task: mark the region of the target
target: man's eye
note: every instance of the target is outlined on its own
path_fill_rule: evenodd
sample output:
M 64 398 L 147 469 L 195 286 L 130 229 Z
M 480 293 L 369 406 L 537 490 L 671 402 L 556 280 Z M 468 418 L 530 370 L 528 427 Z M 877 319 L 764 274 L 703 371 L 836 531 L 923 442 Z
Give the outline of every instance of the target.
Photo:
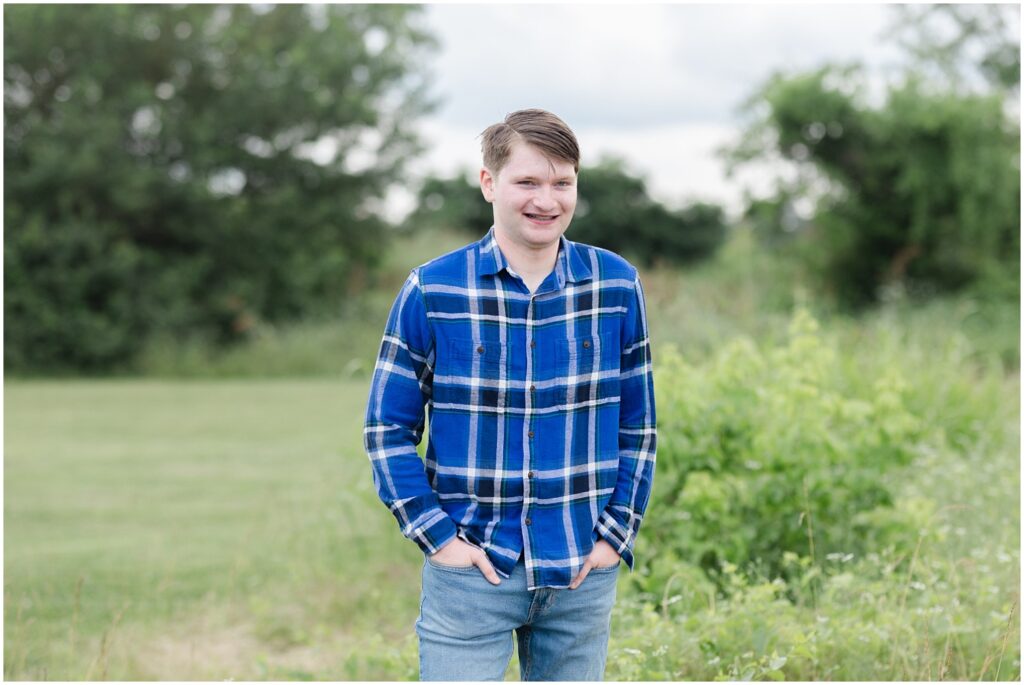
M 517 183 L 520 185 L 534 185 L 532 181 L 521 181 Z

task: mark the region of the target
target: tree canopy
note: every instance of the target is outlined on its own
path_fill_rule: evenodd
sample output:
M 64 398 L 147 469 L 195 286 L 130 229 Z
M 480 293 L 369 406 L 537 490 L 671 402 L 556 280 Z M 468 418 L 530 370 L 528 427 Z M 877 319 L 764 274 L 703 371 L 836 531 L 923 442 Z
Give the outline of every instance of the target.
M 280 321 L 337 306 L 349 283 L 379 258 L 382 223 L 377 211 L 387 186 L 403 176 L 403 163 L 420 149 L 409 123 L 431 106 L 424 94 L 423 55 L 434 42 L 415 22 L 417 7 L 397 5 L 254 6 L 250 5 L 18 5 L 5 7 L 5 366 L 11 371 L 106 370 L 127 367 L 148 336 L 197 333 L 217 341 L 243 337 L 260 321 Z

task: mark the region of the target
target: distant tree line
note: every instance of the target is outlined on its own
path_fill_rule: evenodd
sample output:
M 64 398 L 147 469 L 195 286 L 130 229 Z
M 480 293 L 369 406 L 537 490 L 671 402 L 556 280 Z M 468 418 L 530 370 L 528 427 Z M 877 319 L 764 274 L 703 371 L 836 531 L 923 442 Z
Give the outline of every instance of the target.
M 243 339 L 258 321 L 277 322 L 336 309 L 347 288 L 380 259 L 384 226 L 373 208 L 419 146 L 407 126 L 430 106 L 423 94 L 422 54 L 433 42 L 412 20 L 418 8 L 400 5 L 253 6 L 249 5 L 18 5 L 4 7 L 5 314 L 5 367 L 10 371 L 48 372 L 128 370 L 145 341 L 155 335 L 200 336 L 213 342 Z
M 646 266 L 658 263 L 682 265 L 692 263 L 711 256 L 727 237 L 727 225 L 722 208 L 714 204 L 695 203 L 678 210 L 669 209 L 649 196 L 644 179 L 629 172 L 621 160 L 607 157 L 596 165 L 580 167 L 577 208 L 567 235 L 570 239 L 602 247 L 625 255 Z M 467 171 L 448 178 L 432 176 L 426 179 L 419 193 L 417 210 L 405 221 L 409 231 L 426 227 L 440 227 L 464 231 L 471 235 L 482 235 L 493 223 L 492 206 L 484 200 L 478 184 L 470 179 Z

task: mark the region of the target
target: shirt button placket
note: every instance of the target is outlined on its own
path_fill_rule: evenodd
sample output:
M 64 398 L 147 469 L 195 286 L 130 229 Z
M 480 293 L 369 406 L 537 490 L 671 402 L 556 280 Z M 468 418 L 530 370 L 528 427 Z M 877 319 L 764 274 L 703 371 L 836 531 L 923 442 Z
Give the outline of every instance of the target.
M 537 349 L 533 329 L 535 296 L 531 295 L 528 306 L 527 319 L 527 335 L 530 349 L 527 353 L 527 375 L 525 381 L 528 385 L 525 400 L 525 422 L 526 440 L 524 454 L 524 468 L 527 472 L 527 477 L 524 483 L 523 525 L 531 527 L 530 507 L 533 473 L 532 467 L 535 436 L 533 413 L 536 396 L 534 355 L 533 350 Z M 524 534 L 524 545 L 528 545 L 529 536 Z

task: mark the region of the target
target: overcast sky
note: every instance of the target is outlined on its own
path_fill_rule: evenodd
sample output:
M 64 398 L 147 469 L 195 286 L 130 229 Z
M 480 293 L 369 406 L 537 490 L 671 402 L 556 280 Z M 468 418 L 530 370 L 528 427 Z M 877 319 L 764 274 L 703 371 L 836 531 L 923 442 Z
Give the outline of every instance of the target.
M 716 147 L 736 139 L 739 129 L 738 105 L 775 70 L 812 69 L 827 62 L 862 61 L 879 74 L 900 55 L 880 38 L 896 14 L 887 5 L 428 5 L 425 22 L 442 44 L 431 62 L 433 92 L 443 102 L 436 112 L 424 120 L 422 129 L 432 148 L 412 169 L 452 174 L 459 166 L 479 167 L 479 132 L 513 110 L 537 106 L 559 114 L 577 132 L 586 165 L 608 152 L 624 156 L 632 169 L 647 176 L 652 195 L 673 206 L 700 198 L 738 209 L 742 186 L 765 187 L 763 175 L 753 172 L 732 181 L 725 179 L 723 163 L 713 155 Z

